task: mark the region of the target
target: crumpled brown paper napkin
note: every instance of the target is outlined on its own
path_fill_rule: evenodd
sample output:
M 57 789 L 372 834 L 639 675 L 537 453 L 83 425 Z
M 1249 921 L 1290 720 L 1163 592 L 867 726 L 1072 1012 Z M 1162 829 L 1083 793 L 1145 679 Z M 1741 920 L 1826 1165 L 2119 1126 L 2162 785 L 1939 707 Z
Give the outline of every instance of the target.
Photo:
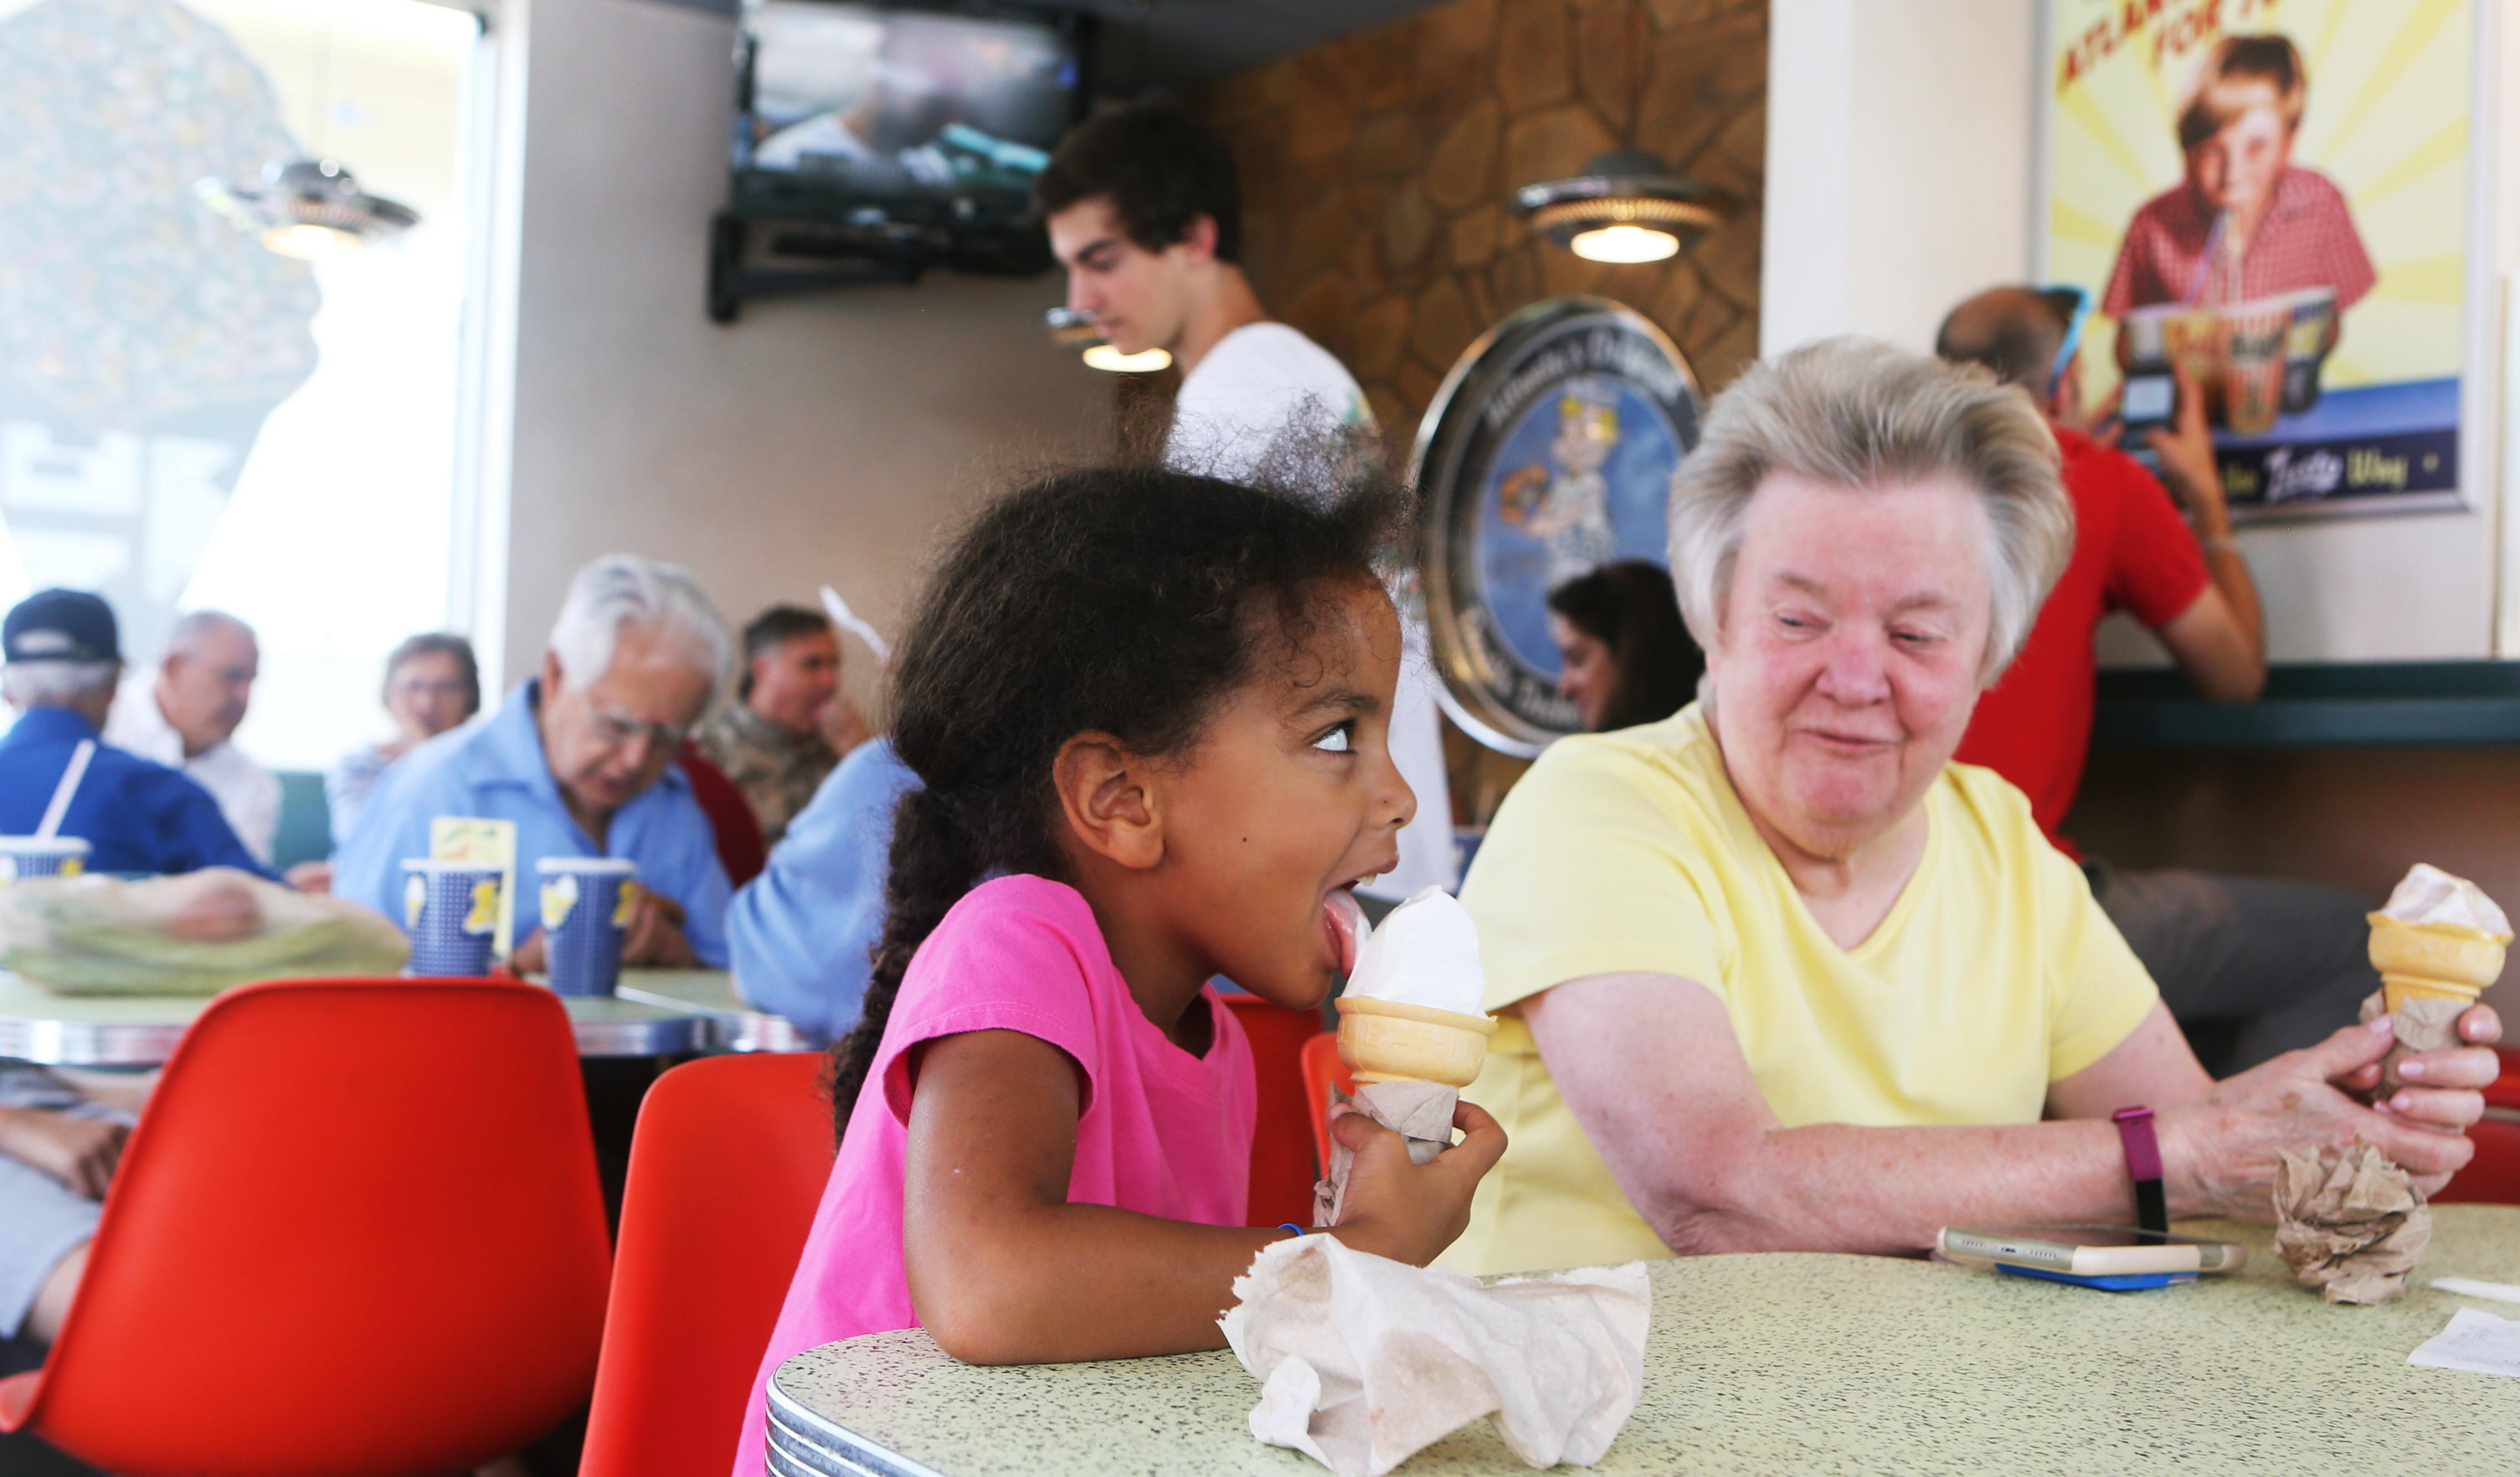
M 1264 1388 L 1249 1424 L 1258 1441 L 1306 1453 L 1343 1477 L 1380 1477 L 1419 1450 L 1484 1414 L 1516 1456 L 1534 1468 L 1598 1462 L 1639 1402 L 1652 1297 L 1642 1262 L 1487 1284 L 1449 1270 L 1418 1268 L 1345 1247 L 1333 1236 L 1314 1235 L 1272 1243 L 1233 1286 L 1239 1303 L 1220 1321 L 1235 1354 Z
M 2363 1305 L 2386 1303 L 2403 1294 L 2407 1275 L 2416 1266 L 2429 1240 L 2432 1219 L 2423 1195 L 2402 1169 L 2369 1143 L 2360 1142 L 2341 1153 L 2280 1151 L 2273 1200 L 2279 1224 L 2273 1244 L 2301 1286 L 2322 1288 L 2325 1302 Z
M 2383 1097 L 2407 1083 L 2398 1074 L 2399 1064 L 2409 1054 L 2460 1046 L 2456 1022 L 2473 1003 L 2449 1000 L 2416 999 L 2408 1001 L 2396 1016 L 2394 1046 L 2384 1060 L 2384 1071 L 2379 1093 Z M 2362 1004 L 2360 1019 L 2366 1024 L 2385 1012 L 2385 993 L 2375 992 Z
M 1424 1165 L 1453 1143 L 1453 1113 L 1460 1097 L 1454 1088 L 1414 1079 L 1365 1084 L 1352 1099 L 1333 1090 L 1332 1104 L 1348 1101 L 1382 1126 L 1407 1137 L 1412 1163 Z M 1338 1225 L 1354 1153 L 1333 1137 L 1330 1159 L 1325 1178 L 1316 1184 L 1315 1228 Z

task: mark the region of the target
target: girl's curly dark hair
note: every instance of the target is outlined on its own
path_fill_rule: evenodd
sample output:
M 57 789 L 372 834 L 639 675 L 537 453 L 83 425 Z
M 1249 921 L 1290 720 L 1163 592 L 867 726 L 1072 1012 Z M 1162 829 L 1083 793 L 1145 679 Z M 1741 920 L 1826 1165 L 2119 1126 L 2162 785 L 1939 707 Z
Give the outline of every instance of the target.
M 1377 562 L 1405 548 L 1415 503 L 1380 472 L 1349 473 L 1330 495 L 1242 485 L 1156 468 L 1111 468 L 1054 473 L 993 501 L 959 536 L 924 587 L 891 670 L 892 744 L 922 783 L 897 807 L 886 886 L 886 913 L 858 1024 L 832 1049 L 834 1135 L 844 1134 L 912 956 L 958 900 L 989 873 L 1062 875 L 1052 764 L 1066 739 L 1100 730 L 1148 757 L 1179 753 L 1194 744 L 1214 707 L 1277 653 L 1299 650 L 1326 602 L 1375 578 Z

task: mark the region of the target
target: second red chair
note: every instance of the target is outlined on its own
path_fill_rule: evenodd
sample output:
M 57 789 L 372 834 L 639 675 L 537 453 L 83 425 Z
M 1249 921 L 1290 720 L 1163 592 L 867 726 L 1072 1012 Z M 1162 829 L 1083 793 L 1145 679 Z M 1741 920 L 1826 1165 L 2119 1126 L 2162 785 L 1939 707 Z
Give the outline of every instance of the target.
M 583 1477 L 680 1477 L 726 1472 L 733 1464 L 743 1410 L 831 1171 L 833 1139 L 830 1106 L 821 1088 L 821 1053 L 765 1053 L 705 1058 L 675 1067 L 656 1081 L 643 1102 L 632 1145 L 615 1267 L 588 1434 L 579 1469 Z

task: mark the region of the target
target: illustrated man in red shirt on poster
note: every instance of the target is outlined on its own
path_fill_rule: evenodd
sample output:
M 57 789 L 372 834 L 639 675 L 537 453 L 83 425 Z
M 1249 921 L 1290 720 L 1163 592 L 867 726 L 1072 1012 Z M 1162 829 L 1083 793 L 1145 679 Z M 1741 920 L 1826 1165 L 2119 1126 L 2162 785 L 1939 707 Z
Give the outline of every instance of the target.
M 2094 629 L 2107 613 L 2124 608 L 2154 633 L 2204 696 L 2217 701 L 2250 701 L 2263 688 L 2266 670 L 2262 615 L 2254 584 L 2233 536 L 2199 395 L 2185 385 L 2176 431 L 2150 433 L 2168 487 L 2126 454 L 2063 423 L 2081 400 L 2078 358 L 2069 340 L 2081 294 L 2006 287 L 1976 295 L 1954 309 L 1941 328 L 1936 350 L 1945 360 L 1981 364 L 2032 394 L 2054 425 L 2076 516 L 2076 549 L 2020 655 L 1981 700 L 1957 758 L 1992 768 L 2028 794 L 2041 828 L 2071 857 L 2080 853 L 2058 830 L 2074 802 L 2087 759 L 2095 699 Z M 2083 858 L 2096 899 L 2158 984 L 2173 1015 L 2194 1036 L 2201 1021 L 2230 1026 L 2229 1048 L 2205 1063 L 2219 1078 L 2320 1040 L 2353 1017 L 2378 982 L 2366 960 L 2367 901 L 2342 889 L 2293 881 L 2173 871 L 2138 872 Z
M 2225 303 L 2250 301 L 2310 288 L 2332 289 L 2339 313 L 2367 294 L 2377 279 L 2342 191 L 2321 173 L 2292 164 L 2293 146 L 2306 104 L 2308 79 L 2300 52 L 2286 36 L 2271 34 L 2226 37 L 2206 55 L 2177 119 L 2184 179 L 2140 206 L 2130 223 L 2101 303 L 2101 312 L 2121 321 L 2134 309 L 2164 303 Z

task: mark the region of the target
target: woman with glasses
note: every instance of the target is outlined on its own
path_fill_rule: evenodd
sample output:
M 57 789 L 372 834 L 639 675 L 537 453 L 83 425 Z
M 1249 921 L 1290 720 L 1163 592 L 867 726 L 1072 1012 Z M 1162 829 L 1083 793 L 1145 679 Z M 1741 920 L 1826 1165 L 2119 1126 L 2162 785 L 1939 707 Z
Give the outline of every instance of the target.
M 387 657 L 382 701 L 395 728 L 392 738 L 346 753 L 326 776 L 325 786 L 335 846 L 346 843 L 377 783 L 390 765 L 420 743 L 462 725 L 477 713 L 481 704 L 476 655 L 465 637 L 431 632 L 414 636 L 401 643 Z

